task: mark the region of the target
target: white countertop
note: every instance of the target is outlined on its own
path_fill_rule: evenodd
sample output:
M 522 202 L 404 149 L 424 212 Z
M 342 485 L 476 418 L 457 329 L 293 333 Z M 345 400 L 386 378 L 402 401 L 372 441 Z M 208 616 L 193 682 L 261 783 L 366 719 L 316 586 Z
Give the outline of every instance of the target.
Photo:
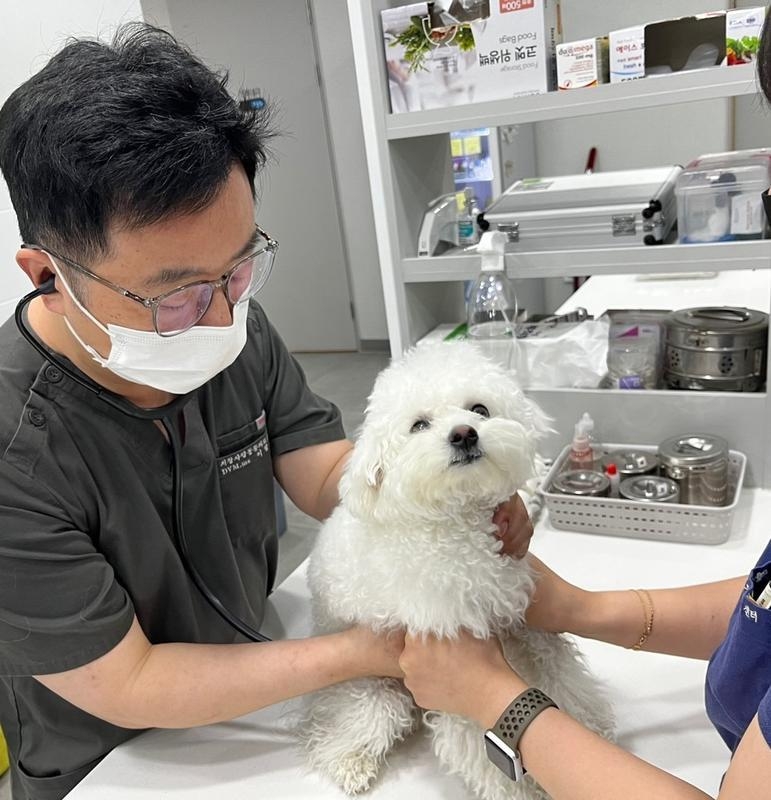
M 771 270 L 740 270 L 712 273 L 715 277 L 699 277 L 700 273 L 683 273 L 680 278 L 669 275 L 600 275 L 591 277 L 558 308 L 558 313 L 566 313 L 580 306 L 585 307 L 590 315 L 597 317 L 609 309 L 648 309 L 673 310 L 692 307 L 720 305 L 751 308 L 768 313 L 771 302 Z
M 147 732 L 109 754 L 68 796 L 68 800 L 144 800 L 164 798 L 191 800 L 254 800 L 258 798 L 317 798 L 321 800 L 344 800 L 343 792 L 306 768 L 304 760 L 285 728 L 289 704 L 257 712 L 235 721 L 189 730 Z M 728 752 L 705 716 L 703 701 L 704 662 L 630 651 L 590 641 L 579 640 L 591 668 L 605 680 L 616 709 L 620 745 L 714 795 L 728 762 Z M 532 550 L 566 578 L 588 588 L 663 587 L 696 583 L 749 573 L 769 538 L 767 519 L 771 518 L 771 491 L 745 490 L 740 498 L 729 540 L 718 546 L 658 542 L 556 531 L 549 523 L 546 511 L 537 525 Z M 457 779 L 441 774 L 422 736 L 418 735 L 395 750 L 380 781 L 367 796 L 375 800 L 403 800 L 420 796 L 421 800 L 461 800 L 469 796 Z M 309 625 L 304 567 L 300 567 L 274 593 L 264 631 L 272 636 L 303 636 Z

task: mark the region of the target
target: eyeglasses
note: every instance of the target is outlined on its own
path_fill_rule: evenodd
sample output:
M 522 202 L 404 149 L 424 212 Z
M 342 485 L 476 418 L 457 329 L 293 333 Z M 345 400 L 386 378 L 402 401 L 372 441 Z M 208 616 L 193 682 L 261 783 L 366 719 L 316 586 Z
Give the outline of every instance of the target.
M 90 278 L 151 310 L 155 332 L 162 337 L 169 337 L 185 332 L 197 324 L 207 312 L 217 289 L 222 289 L 231 307 L 249 300 L 264 286 L 270 274 L 279 243 L 255 224 L 257 240 L 255 251 L 241 259 L 218 279 L 210 281 L 196 281 L 176 288 L 152 298 L 145 298 L 104 278 L 81 265 L 42 246 L 26 244 L 22 247 L 43 251 L 57 258 L 78 272 Z

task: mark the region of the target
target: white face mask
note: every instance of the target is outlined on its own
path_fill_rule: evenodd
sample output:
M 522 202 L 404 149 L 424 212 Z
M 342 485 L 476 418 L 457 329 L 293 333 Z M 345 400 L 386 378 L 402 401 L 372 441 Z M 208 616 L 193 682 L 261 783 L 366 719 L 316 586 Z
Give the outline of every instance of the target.
M 141 331 L 108 323 L 105 328 L 77 299 L 58 267 L 57 274 L 75 304 L 87 318 L 108 335 L 111 343 L 109 355 L 105 358 L 82 340 L 65 316 L 65 323 L 74 337 L 96 362 L 125 380 L 174 394 L 185 394 L 201 386 L 235 361 L 246 343 L 247 329 L 248 301 L 233 306 L 233 323 L 225 328 L 198 325 L 172 337 L 161 337 L 154 331 Z

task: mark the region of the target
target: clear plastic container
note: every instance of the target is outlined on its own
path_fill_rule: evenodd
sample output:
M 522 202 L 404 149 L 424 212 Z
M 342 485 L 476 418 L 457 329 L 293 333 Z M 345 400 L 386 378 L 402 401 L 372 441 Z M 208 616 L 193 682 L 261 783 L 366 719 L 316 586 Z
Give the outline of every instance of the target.
M 771 148 L 756 149 L 703 155 L 689 163 L 678 177 L 675 190 L 677 205 L 678 239 L 679 243 L 691 243 L 759 239 L 768 237 L 768 229 L 760 194 L 771 186 Z

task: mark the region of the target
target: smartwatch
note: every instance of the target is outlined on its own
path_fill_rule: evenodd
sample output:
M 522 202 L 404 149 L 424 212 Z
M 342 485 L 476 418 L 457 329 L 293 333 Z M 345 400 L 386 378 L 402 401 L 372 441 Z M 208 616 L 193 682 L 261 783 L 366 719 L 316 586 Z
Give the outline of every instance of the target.
M 544 692 L 536 688 L 529 688 L 516 697 L 503 713 L 493 727 L 485 732 L 484 737 L 487 756 L 492 762 L 513 781 L 520 781 L 526 772 L 522 765 L 518 747 L 519 741 L 524 731 L 536 716 L 546 708 L 559 708 Z

